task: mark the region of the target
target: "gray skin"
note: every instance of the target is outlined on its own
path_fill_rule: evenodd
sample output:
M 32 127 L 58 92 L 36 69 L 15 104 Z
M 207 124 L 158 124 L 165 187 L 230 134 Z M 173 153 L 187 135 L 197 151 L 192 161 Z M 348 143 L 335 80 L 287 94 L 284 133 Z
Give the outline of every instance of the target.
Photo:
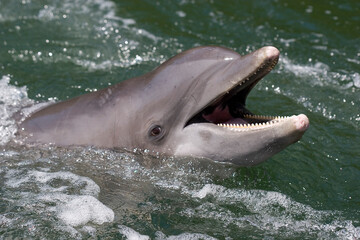
M 127 80 L 101 90 L 48 106 L 32 114 L 20 124 L 19 131 L 27 142 L 48 143 L 65 146 L 72 145 L 88 145 L 107 148 L 146 149 L 168 155 L 201 157 L 219 161 L 231 162 L 238 165 L 247 166 L 259 164 L 291 144 L 299 140 L 309 125 L 307 117 L 302 114 L 284 119 L 254 117 L 246 117 L 245 114 L 253 115 L 245 107 L 246 97 L 259 80 L 269 72 L 276 64 L 280 53 L 275 47 L 264 47 L 243 57 L 230 49 L 212 46 L 194 48 L 179 54 L 165 62 L 152 71 L 142 76 Z M 216 125 L 222 123 L 246 124 L 246 123 L 264 123 L 260 126 L 228 127 Z

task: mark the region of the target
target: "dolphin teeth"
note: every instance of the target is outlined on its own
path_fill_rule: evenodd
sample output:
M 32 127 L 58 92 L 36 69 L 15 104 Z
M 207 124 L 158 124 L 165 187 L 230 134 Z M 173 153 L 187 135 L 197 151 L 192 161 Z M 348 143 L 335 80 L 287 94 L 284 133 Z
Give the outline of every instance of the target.
M 280 122 L 285 121 L 285 120 L 290 118 L 290 116 L 269 116 L 255 115 L 245 114 L 244 113 L 243 118 L 263 120 L 265 121 L 263 121 L 255 123 L 249 123 L 243 124 L 233 123 L 227 124 L 229 123 L 218 123 L 217 125 L 221 127 L 228 128 L 233 131 L 245 131 L 258 128 L 269 127 Z

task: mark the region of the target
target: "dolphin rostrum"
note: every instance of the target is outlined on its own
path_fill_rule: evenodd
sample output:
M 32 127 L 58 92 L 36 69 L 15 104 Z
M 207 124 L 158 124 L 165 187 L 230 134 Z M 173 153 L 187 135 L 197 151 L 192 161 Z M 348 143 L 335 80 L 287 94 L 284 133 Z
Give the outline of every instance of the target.
M 254 115 L 245 106 L 247 96 L 253 87 L 275 67 L 279 57 L 279 52 L 275 47 L 267 46 L 243 56 L 229 49 L 213 46 L 207 46 L 190 49 L 171 58 L 152 71 L 142 76 L 121 82 L 107 88 L 48 106 L 32 114 L 20 124 L 19 131 L 27 142 L 50 143 L 58 145 L 89 145 L 108 148 L 145 149 L 155 152 L 178 156 L 193 156 L 228 162 L 243 166 L 249 166 L 259 164 L 291 144 L 299 140 L 309 126 L 309 119 L 303 114 L 286 117 L 271 117 Z

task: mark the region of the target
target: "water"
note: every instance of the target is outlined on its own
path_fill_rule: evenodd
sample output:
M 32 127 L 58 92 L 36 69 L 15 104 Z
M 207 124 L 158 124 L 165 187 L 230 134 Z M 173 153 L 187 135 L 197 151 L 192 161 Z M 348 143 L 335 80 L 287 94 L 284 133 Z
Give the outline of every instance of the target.
M 356 1 L 200 1 L 184 0 L 172 3 L 168 1 L 52 0 L 43 1 L 27 0 L 18 1 L 0 0 L 0 172 L 0 239 L 30 238 L 61 239 L 85 239 L 89 238 L 110 239 L 286 239 L 360 239 L 360 108 L 360 40 L 360 4 Z M 287 115 L 305 113 L 312 124 L 302 140 L 257 167 L 242 168 L 190 158 L 181 159 L 150 156 L 147 152 L 136 149 L 132 152 L 114 151 L 91 148 L 63 148 L 52 146 L 31 147 L 18 144 L 14 137 L 16 126 L 12 115 L 22 108 L 30 108 L 93 91 L 149 71 L 170 57 L 191 47 L 208 44 L 225 46 L 244 54 L 266 45 L 276 46 L 282 52 L 279 64 L 252 92 L 248 100 L 249 108 L 256 113 L 272 115 Z

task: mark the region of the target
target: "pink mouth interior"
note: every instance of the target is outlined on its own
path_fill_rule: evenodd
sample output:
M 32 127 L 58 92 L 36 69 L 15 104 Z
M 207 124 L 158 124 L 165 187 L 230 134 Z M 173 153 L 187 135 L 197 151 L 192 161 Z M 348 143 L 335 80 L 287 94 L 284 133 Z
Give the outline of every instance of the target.
M 230 114 L 228 105 L 223 108 L 222 106 L 217 106 L 212 113 L 208 114 L 202 114 L 203 118 L 208 121 L 215 124 L 223 123 L 228 124 L 247 124 L 248 122 L 241 118 L 235 118 Z

